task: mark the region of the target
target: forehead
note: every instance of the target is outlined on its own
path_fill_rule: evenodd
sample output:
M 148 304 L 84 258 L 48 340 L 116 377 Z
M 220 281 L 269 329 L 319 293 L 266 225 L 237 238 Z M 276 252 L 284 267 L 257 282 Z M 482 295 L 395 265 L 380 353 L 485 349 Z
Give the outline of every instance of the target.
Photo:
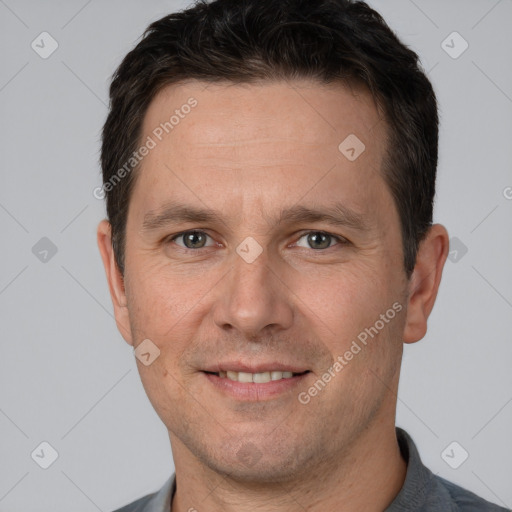
M 338 84 L 326 85 L 304 80 L 289 82 L 267 82 L 246 84 L 190 82 L 165 87 L 152 101 L 144 118 L 142 141 L 152 140 L 155 146 L 143 160 L 135 188 L 145 192 L 140 198 L 144 208 L 153 210 L 178 193 L 196 203 L 200 200 L 211 205 L 213 196 L 224 205 L 239 206 L 249 201 L 258 202 L 263 210 L 268 210 L 278 201 L 282 207 L 283 194 L 291 203 L 326 192 L 337 195 L 337 199 L 348 202 L 356 210 L 367 211 L 378 206 L 372 195 L 383 185 L 380 169 L 385 150 L 386 130 L 373 100 L 368 92 Z
M 228 82 L 208 83 L 194 81 L 168 86 L 158 93 L 152 101 L 144 118 L 143 133 L 150 133 L 162 123 L 171 120 L 173 137 L 176 142 L 193 142 L 202 146 L 210 144 L 239 145 L 247 141 L 244 136 L 254 140 L 257 136 L 268 137 L 269 143 L 280 137 L 296 138 L 302 143 L 330 145 L 341 137 L 353 133 L 365 139 L 376 128 L 375 132 L 382 131 L 383 125 L 372 97 L 365 89 L 352 87 L 343 83 L 322 84 L 313 81 L 297 80 L 236 84 Z M 186 130 L 177 126 L 186 118 Z M 197 103 L 191 110 L 186 104 Z

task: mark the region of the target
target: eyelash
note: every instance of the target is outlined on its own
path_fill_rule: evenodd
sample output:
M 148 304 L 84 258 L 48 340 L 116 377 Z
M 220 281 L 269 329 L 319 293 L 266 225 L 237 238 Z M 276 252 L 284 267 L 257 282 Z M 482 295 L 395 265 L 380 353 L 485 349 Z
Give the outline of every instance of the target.
M 303 238 L 311 234 L 321 234 L 325 235 L 329 237 L 337 242 L 337 244 L 331 245 L 324 249 L 317 249 L 309 248 L 316 252 L 321 252 L 331 248 L 336 245 L 348 245 L 350 242 L 346 238 L 336 235 L 330 233 L 325 231 L 319 230 L 309 230 L 301 234 L 295 243 L 296 243 Z M 204 231 L 195 229 L 191 230 L 188 230 L 177 234 L 168 239 L 168 242 L 174 242 L 178 239 L 188 234 L 194 233 L 198 233 L 203 234 L 211 239 L 213 238 Z M 201 249 L 205 249 L 209 247 L 201 247 L 197 249 L 187 248 L 189 247 L 178 245 L 182 250 L 196 252 Z

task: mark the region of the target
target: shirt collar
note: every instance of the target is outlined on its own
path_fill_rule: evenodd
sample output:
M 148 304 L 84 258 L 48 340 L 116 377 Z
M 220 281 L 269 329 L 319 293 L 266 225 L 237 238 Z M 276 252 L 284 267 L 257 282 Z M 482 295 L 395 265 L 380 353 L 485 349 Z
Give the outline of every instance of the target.
M 407 432 L 396 426 L 396 433 L 398 442 L 402 457 L 406 461 L 407 465 L 406 477 L 403 485 L 399 493 L 390 505 L 384 512 L 403 512 L 413 510 L 419 510 L 426 500 L 431 490 L 431 486 L 435 484 L 435 476 L 422 462 L 418 451 L 412 439 Z
M 160 490 L 150 499 L 144 508 L 142 512 L 171 512 L 171 502 L 175 492 L 176 488 L 176 479 L 174 473 L 164 484 Z

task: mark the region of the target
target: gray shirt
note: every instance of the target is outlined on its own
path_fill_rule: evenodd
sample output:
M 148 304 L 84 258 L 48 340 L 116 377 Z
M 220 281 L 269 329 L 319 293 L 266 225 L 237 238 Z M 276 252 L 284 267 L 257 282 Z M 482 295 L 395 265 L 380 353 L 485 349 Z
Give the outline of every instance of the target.
M 389 507 L 384 512 L 511 512 L 506 509 L 493 504 L 462 488 L 432 473 L 428 468 L 423 465 L 416 447 L 410 436 L 402 429 L 396 427 L 397 437 L 402 456 L 407 463 L 407 469 L 405 481 L 401 490 Z M 157 493 L 150 494 L 114 512 L 171 512 L 171 500 L 177 486 L 174 473 Z

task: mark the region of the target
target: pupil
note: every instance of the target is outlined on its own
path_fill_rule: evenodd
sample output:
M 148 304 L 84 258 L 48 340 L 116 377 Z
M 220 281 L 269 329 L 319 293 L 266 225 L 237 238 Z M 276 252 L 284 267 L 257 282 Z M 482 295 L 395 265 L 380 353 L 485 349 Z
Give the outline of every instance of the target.
M 330 239 L 329 241 L 329 236 L 323 233 L 314 233 L 309 235 L 309 242 L 313 249 L 318 249 L 327 248 L 329 245 Z
M 195 232 L 193 232 L 188 234 L 184 237 L 185 245 L 189 248 L 193 248 L 202 247 L 204 244 L 204 237 L 201 233 Z

